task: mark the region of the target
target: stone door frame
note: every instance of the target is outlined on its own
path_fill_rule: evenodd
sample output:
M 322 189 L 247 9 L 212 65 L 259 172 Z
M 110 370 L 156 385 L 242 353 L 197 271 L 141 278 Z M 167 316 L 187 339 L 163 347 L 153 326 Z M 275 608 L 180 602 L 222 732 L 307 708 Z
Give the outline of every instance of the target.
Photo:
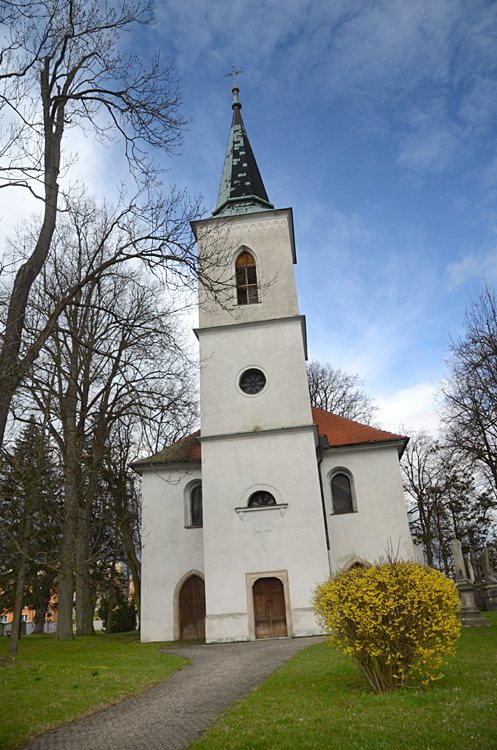
M 290 595 L 288 575 L 288 570 L 277 570 L 275 571 L 267 571 L 245 574 L 246 582 L 249 640 L 256 641 L 255 619 L 253 589 L 254 584 L 257 580 L 265 578 L 276 578 L 280 580 L 283 586 L 283 590 L 285 606 L 285 612 L 287 628 L 287 637 L 294 637 L 292 616 L 290 602 Z

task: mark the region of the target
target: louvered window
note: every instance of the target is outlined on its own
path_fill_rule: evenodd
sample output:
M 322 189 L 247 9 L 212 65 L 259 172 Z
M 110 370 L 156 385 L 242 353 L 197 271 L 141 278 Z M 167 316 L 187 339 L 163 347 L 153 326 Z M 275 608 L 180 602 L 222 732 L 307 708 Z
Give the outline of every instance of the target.
M 255 303 L 259 302 L 257 280 L 257 271 L 255 259 L 251 253 L 244 251 L 239 256 L 236 262 L 235 275 L 236 273 L 237 303 L 241 305 Z

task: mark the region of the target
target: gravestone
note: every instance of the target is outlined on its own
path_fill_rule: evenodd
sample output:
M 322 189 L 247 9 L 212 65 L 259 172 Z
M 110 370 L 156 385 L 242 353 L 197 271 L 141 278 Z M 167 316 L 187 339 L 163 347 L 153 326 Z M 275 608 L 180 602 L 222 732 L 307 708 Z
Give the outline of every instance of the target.
M 481 560 L 484 576 L 484 581 L 481 590 L 486 602 L 487 610 L 492 611 L 497 611 L 497 576 L 493 568 L 490 558 L 488 548 L 485 548 L 481 556 Z
M 464 556 L 462 550 L 461 542 L 454 538 L 451 542 L 456 583 L 458 589 L 461 601 L 460 618 L 463 627 L 471 627 L 490 626 L 490 621 L 486 618 L 482 617 L 480 612 L 475 605 L 474 592 L 474 588 L 468 577 Z

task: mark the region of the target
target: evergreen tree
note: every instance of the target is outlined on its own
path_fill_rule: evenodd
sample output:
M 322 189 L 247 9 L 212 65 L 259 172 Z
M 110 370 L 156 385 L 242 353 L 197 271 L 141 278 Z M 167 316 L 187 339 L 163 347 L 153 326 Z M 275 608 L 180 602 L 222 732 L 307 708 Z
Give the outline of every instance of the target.
M 32 417 L 16 442 L 11 452 L 4 451 L 2 471 L 0 478 L 0 526 L 3 542 L 0 553 L 0 608 L 3 612 L 14 611 L 10 655 L 15 656 L 17 652 L 17 635 L 23 606 L 37 609 L 37 619 L 43 620 L 55 579 L 60 535 L 61 477 L 53 458 L 51 447 L 41 426 Z

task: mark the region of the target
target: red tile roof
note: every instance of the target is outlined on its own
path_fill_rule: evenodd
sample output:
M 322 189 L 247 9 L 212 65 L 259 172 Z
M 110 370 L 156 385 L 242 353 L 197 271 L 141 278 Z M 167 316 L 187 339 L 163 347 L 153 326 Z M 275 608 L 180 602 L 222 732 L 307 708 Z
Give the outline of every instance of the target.
M 131 466 L 140 473 L 141 468 L 157 465 L 181 463 L 201 460 L 201 447 L 197 438 L 200 434 L 200 430 L 198 430 L 190 435 L 165 448 L 158 453 L 150 457 L 133 462 Z
M 317 424 L 320 437 L 326 437 L 331 448 L 367 444 L 404 441 L 399 452 L 401 454 L 407 442 L 407 437 L 358 423 L 331 413 L 316 407 L 312 407 L 313 424 Z M 201 445 L 197 439 L 200 435 L 200 429 L 196 432 L 165 448 L 154 456 L 134 462 L 132 466 L 138 471 L 145 467 L 161 464 L 169 464 L 200 461 L 201 457 Z
M 406 440 L 405 436 L 400 435 L 361 424 L 331 413 L 316 407 L 312 407 L 313 422 L 318 425 L 319 436 L 327 436 L 330 447 L 334 447 L 391 441 Z

